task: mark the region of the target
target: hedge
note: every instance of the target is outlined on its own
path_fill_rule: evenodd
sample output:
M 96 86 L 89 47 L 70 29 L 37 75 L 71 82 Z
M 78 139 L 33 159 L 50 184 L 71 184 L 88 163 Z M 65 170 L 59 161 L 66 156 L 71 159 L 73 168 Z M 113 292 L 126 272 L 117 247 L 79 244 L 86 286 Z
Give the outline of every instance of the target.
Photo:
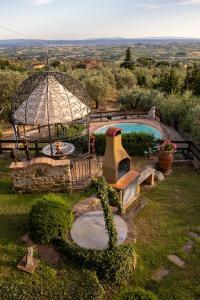
M 142 132 L 138 132 L 140 133 L 132 132 L 134 133 L 130 133 L 122 134 L 122 142 L 123 146 L 130 156 L 136 155 L 141 156 L 143 156 L 145 151 L 148 151 L 149 148 L 153 148 L 155 145 L 155 139 L 153 135 L 148 133 Z M 105 134 L 96 134 L 96 140 L 95 144 L 96 154 L 99 155 L 104 155 L 106 146 L 106 138 Z
M 58 239 L 55 243 L 57 249 L 66 255 L 73 258 L 80 263 L 90 268 L 92 268 L 96 271 L 99 278 L 103 280 L 107 283 L 112 283 L 120 285 L 128 281 L 133 272 L 135 265 L 136 256 L 133 244 L 121 245 L 118 246 L 113 249 L 99 250 L 95 250 L 85 249 L 78 246 L 73 243 L 69 240 L 63 241 Z
M 51 243 L 55 239 L 63 239 L 71 226 L 73 221 L 73 216 L 71 211 L 70 211 L 62 198 L 56 195 L 50 195 L 44 196 L 43 200 L 39 200 L 32 208 L 29 217 L 29 226 L 32 238 L 36 241 L 43 244 L 47 244 Z
M 35 277 L 35 273 L 31 278 L 26 277 L 22 274 L 18 277 L 14 275 L 0 282 L 0 299 L 7 300 L 21 299 L 22 300 L 48 299 L 65 300 L 71 300 L 75 299 L 88 300 L 100 300 L 104 299 L 105 291 L 98 278 L 95 272 L 84 269 L 77 272 L 67 270 L 51 269 L 48 274 L 43 271 L 45 270 L 41 270 L 41 263 L 40 268 Z M 58 276 L 54 275 L 56 271 L 61 274 Z
M 147 291 L 141 288 L 128 288 L 124 289 L 120 292 L 118 294 L 114 299 L 115 300 L 158 300 L 157 296 L 152 292 L 151 291 Z

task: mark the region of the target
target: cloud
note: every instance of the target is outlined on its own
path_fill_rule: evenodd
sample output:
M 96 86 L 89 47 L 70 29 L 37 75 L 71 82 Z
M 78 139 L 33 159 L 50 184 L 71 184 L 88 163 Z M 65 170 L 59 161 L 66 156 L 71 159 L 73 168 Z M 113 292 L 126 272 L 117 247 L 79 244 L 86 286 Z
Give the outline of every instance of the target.
M 184 6 L 196 6 L 200 5 L 200 0 L 173 0 L 175 1 L 169 0 L 159 0 L 155 1 L 151 1 L 153 2 L 151 4 L 146 2 L 147 3 L 142 3 L 134 5 L 137 7 L 148 9 L 157 9 L 169 7 Z
M 31 3 L 33 3 L 31 4 L 37 6 L 47 4 L 53 1 L 51 0 L 25 0 L 23 1 L 27 1 Z

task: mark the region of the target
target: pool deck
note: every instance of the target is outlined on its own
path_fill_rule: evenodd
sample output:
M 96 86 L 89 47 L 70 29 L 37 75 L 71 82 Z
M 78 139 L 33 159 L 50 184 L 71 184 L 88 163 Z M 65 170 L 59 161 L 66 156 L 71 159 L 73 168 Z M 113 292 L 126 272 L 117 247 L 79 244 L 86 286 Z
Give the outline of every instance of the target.
M 92 123 L 90 125 L 90 132 L 91 134 L 95 132 L 98 129 L 104 126 L 121 123 L 136 123 L 145 124 L 153 127 L 159 131 L 162 135 L 163 139 L 167 139 L 179 141 L 183 141 L 183 139 L 179 133 L 173 128 L 166 126 L 158 121 L 156 120 L 144 118 L 133 118 L 131 119 L 107 121 L 104 121 Z

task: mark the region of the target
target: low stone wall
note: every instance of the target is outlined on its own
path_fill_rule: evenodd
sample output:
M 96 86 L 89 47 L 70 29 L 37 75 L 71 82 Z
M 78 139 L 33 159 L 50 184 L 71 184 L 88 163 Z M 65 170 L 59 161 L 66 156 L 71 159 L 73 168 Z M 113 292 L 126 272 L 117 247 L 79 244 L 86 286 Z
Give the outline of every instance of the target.
M 43 158 L 37 158 L 30 161 L 13 163 L 9 166 L 12 172 L 13 184 L 14 189 L 16 193 L 28 193 L 51 192 L 70 192 L 72 188 L 71 177 L 70 164 L 70 160 L 67 159 L 63 160 L 54 160 L 50 158 Z

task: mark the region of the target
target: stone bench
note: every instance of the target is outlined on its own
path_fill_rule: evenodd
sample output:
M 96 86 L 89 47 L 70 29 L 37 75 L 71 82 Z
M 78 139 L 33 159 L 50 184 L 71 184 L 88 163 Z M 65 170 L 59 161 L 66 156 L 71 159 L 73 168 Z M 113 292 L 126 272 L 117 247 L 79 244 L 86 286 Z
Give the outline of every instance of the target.
M 138 184 L 143 184 L 141 183 L 145 182 L 151 185 L 154 185 L 154 181 L 155 169 L 149 166 L 146 167 L 141 170 L 140 171 L 140 175 L 138 179 Z

